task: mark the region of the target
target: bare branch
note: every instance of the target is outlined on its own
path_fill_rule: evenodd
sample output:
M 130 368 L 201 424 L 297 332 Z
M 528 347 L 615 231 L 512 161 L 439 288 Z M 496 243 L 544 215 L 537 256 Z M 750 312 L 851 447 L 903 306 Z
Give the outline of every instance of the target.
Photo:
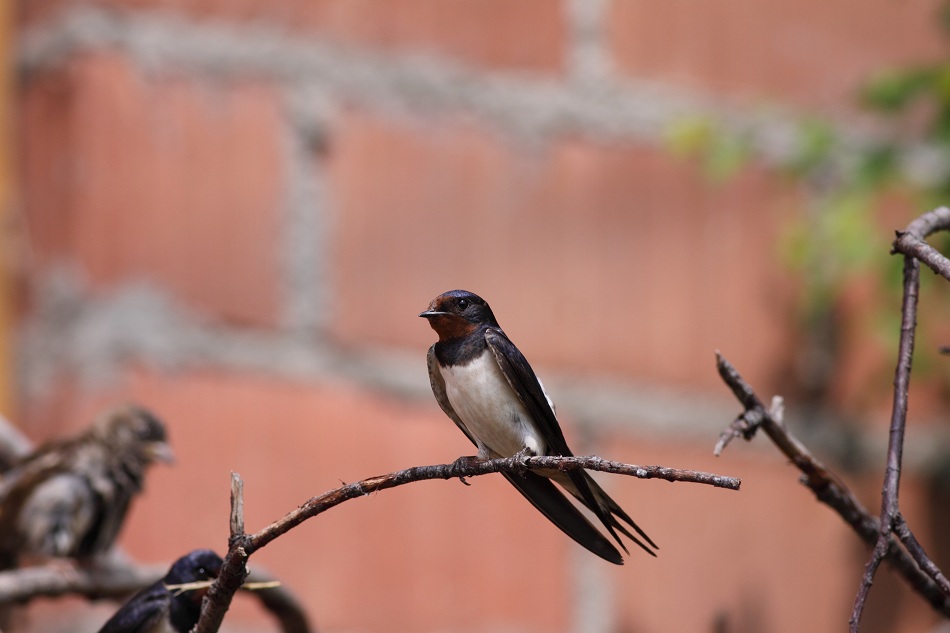
M 247 579 L 249 572 L 246 565 L 249 556 L 243 543 L 246 538 L 244 530 L 244 512 L 243 481 L 239 474 L 232 472 L 231 479 L 229 548 L 218 576 L 202 600 L 201 615 L 191 633 L 210 633 L 217 632 L 236 592 Z
M 231 503 L 230 526 L 230 537 L 233 538 L 244 536 L 244 510 L 243 481 L 239 474 L 231 472 Z
M 372 477 L 334 489 L 307 501 L 281 518 L 253 534 L 231 535 L 229 551 L 225 557 L 222 571 L 203 601 L 201 618 L 192 633 L 217 633 L 234 594 L 245 579 L 247 558 L 256 551 L 303 522 L 348 500 L 399 486 L 424 480 L 474 477 L 498 472 L 519 473 L 528 470 L 550 470 L 569 471 L 583 469 L 632 476 L 643 479 L 662 479 L 667 481 L 699 483 L 737 491 L 741 483 L 739 479 L 702 472 L 657 466 L 641 466 L 606 460 L 599 457 L 516 456 L 511 458 L 482 461 L 462 458 L 450 464 L 413 467 L 384 475 Z M 234 511 L 232 498 L 232 517 Z
M 950 596 L 950 582 L 938 567 L 932 561 L 927 555 L 915 536 L 909 528 L 902 514 L 899 511 L 895 519 L 894 531 L 907 550 L 921 569 L 931 577 L 942 589 L 946 595 Z
M 887 552 L 889 539 L 899 511 L 899 486 L 908 400 L 909 385 L 915 337 L 920 268 L 918 260 L 910 256 L 904 256 L 904 288 L 902 306 L 902 318 L 897 367 L 895 372 L 892 414 L 887 455 L 887 462 L 883 485 L 880 517 L 879 536 L 866 567 L 855 601 L 850 621 L 851 633 L 857 633 L 861 614 L 876 571 Z
M 0 572 L 0 604 L 22 603 L 37 597 L 56 597 L 69 594 L 78 594 L 94 599 L 120 599 L 153 583 L 164 576 L 168 566 L 115 566 L 99 569 L 72 568 L 61 563 L 22 568 L 15 570 Z
M 773 416 L 772 412 L 766 410 L 758 397 L 734 367 L 721 354 L 717 353 L 717 368 L 722 378 L 746 409 L 737 420 L 753 421 L 753 428 L 749 429 L 748 438 L 753 437 L 756 428 L 761 427 L 779 449 L 803 474 L 802 483 L 812 490 L 818 500 L 835 510 L 850 527 L 872 548 L 877 544 L 880 531 L 880 521 L 870 514 L 844 482 L 821 462 Z M 908 583 L 911 587 L 928 601 L 932 607 L 946 617 L 950 617 L 950 596 L 927 574 L 920 569 L 908 553 L 901 548 L 893 537 L 888 537 L 885 559 Z
M 924 241 L 927 236 L 939 230 L 950 230 L 950 208 L 941 207 L 919 217 L 909 224 L 905 231 L 897 232 L 897 237 L 893 244 L 893 252 L 898 252 L 917 259 L 929 267 L 935 272 L 950 280 L 950 260 Z

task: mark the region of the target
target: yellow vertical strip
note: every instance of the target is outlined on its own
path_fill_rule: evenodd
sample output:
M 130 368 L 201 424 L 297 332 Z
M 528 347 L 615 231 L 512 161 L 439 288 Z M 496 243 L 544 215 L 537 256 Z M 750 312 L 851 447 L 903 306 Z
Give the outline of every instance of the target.
M 13 378 L 12 374 L 13 358 L 12 340 L 13 320 L 13 246 L 10 233 L 12 192 L 12 167 L 11 158 L 13 150 L 12 122 L 12 67 L 14 62 L 12 29 L 13 25 L 13 0 L 0 0 L 0 414 L 12 415 Z

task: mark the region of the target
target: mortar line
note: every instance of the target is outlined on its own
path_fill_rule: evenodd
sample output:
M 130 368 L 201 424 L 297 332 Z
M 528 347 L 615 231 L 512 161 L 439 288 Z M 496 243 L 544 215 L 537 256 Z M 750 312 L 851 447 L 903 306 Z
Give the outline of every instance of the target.
M 509 70 L 480 70 L 428 56 L 394 51 L 371 51 L 288 34 L 274 27 L 214 23 L 196 24 L 158 12 L 145 10 L 126 15 L 90 7 L 73 8 L 52 21 L 28 29 L 17 42 L 16 62 L 19 73 L 27 75 L 48 68 L 55 68 L 80 50 L 117 49 L 130 56 L 145 73 L 185 68 L 193 73 L 212 73 L 217 81 L 223 77 L 257 75 L 292 86 L 316 86 L 341 100 L 347 100 L 373 110 L 414 115 L 467 112 L 517 138 L 552 138 L 569 133 L 582 134 L 602 142 L 634 141 L 661 145 L 670 125 L 688 118 L 704 117 L 727 130 L 750 139 L 751 145 L 766 162 L 783 162 L 797 149 L 798 125 L 803 116 L 774 104 L 771 108 L 734 106 L 705 95 L 654 82 L 639 81 L 607 72 L 603 56 L 590 40 L 599 18 L 577 0 L 567 9 L 578 16 L 574 31 L 570 65 L 583 81 L 567 81 L 557 75 Z M 844 150 L 874 140 L 874 130 L 843 122 L 838 129 Z

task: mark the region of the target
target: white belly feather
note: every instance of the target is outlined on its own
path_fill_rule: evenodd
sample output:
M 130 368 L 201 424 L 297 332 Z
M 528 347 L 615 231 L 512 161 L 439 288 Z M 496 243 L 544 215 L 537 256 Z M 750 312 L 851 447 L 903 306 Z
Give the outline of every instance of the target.
M 525 448 L 538 455 L 544 454 L 547 447 L 534 421 L 503 375 L 492 354 L 490 350 L 466 365 L 441 368 L 448 400 L 478 444 L 480 458 L 512 456 Z

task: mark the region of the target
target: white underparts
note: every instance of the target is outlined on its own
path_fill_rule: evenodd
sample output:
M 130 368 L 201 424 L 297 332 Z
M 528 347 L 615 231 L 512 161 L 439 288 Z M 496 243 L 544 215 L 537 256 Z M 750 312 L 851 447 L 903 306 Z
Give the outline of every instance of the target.
M 486 352 L 467 364 L 441 368 L 449 402 L 477 443 L 479 458 L 509 457 L 526 448 L 532 453 L 538 455 L 545 454 L 547 448 L 536 424 L 507 381 L 490 351 Z

